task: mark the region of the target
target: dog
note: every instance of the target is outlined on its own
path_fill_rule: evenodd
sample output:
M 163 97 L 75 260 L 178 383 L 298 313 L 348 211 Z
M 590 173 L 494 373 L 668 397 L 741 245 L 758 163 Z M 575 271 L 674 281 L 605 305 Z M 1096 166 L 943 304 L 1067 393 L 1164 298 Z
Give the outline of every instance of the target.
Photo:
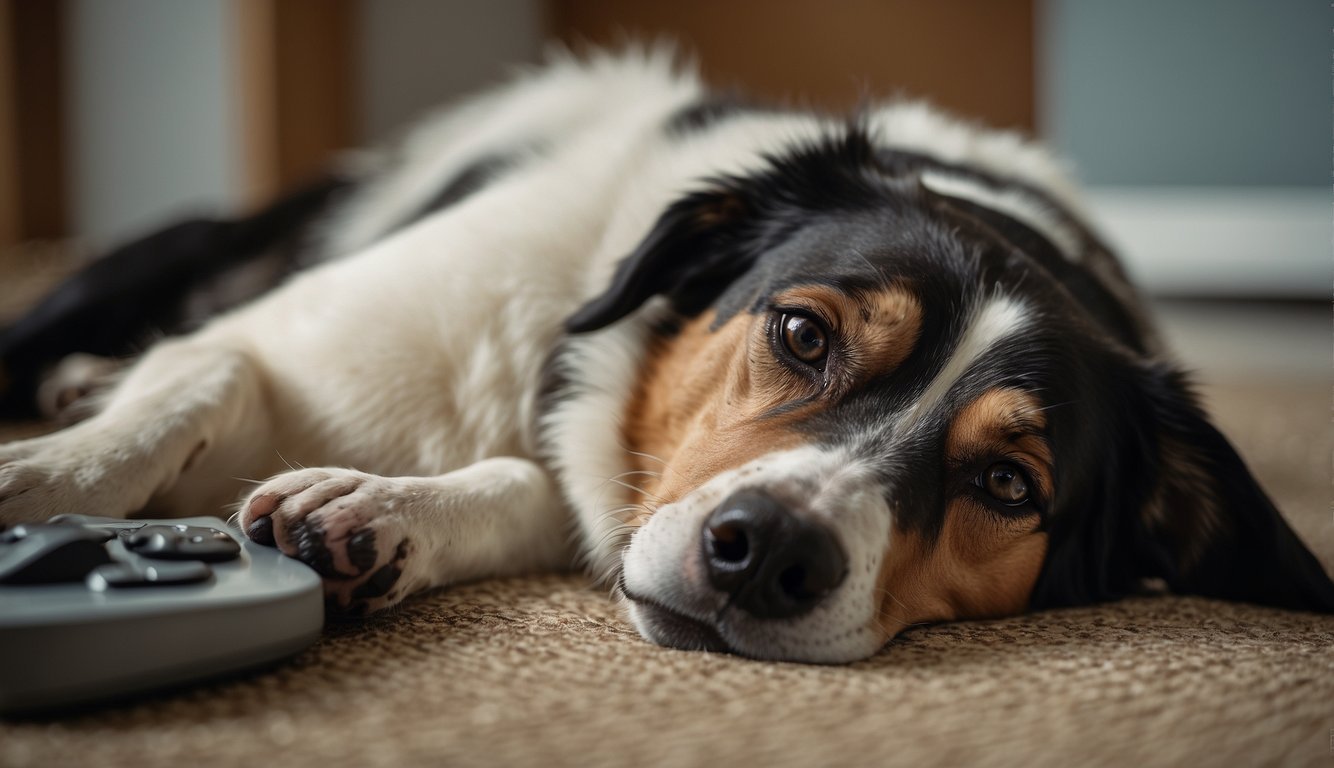
M 769 659 L 839 663 L 868 657 L 909 626 L 1115 599 L 1156 580 L 1177 592 L 1308 610 L 1334 612 L 1334 586 L 1197 403 L 1113 255 L 1090 227 L 1077 191 L 1051 154 L 1016 135 L 972 126 L 910 101 L 869 106 L 850 119 L 760 105 L 711 91 L 666 52 L 569 57 L 428 119 L 389 151 L 349 159 L 326 180 L 247 220 L 188 222 L 118 251 L 79 275 L 9 331 L 3 348 L 13 399 L 31 403 L 46 386 L 48 409 L 77 400 L 91 415 L 56 433 L 0 447 L 0 523 L 12 525 L 61 513 L 214 515 L 249 487 L 234 518 L 249 537 L 308 563 L 322 575 L 330 608 L 355 613 L 380 611 L 421 590 L 476 579 L 583 565 L 613 588 L 640 634 L 658 644 Z M 56 353 L 122 354 L 150 328 L 176 330 L 198 328 L 157 342 L 101 393 L 82 398 L 92 378 L 50 368 Z

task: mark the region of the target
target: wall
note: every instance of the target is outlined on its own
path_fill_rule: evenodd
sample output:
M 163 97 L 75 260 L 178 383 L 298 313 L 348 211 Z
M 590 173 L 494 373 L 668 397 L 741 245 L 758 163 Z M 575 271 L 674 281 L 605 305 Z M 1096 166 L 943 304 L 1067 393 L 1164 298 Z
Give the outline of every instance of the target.
M 1330 28 L 1334 20 L 1327 3 L 1295 0 L 1214 0 L 1190 2 L 1153 0 L 1047 0 L 1041 22 L 1045 67 L 1041 68 L 1043 130 L 1059 147 L 1077 161 L 1087 182 L 1100 185 L 1327 186 L 1330 168 Z
M 241 162 L 231 101 L 231 62 L 228 57 L 229 0 L 71 0 L 67 17 L 67 102 L 70 178 L 70 228 L 95 246 L 110 244 L 177 215 L 228 207 L 239 199 Z
M 545 34 L 544 3 L 539 0 L 361 0 L 359 11 L 361 27 L 360 61 L 360 99 L 365 138 L 372 141 L 390 136 L 421 113 L 500 80 L 516 66 L 537 60 Z

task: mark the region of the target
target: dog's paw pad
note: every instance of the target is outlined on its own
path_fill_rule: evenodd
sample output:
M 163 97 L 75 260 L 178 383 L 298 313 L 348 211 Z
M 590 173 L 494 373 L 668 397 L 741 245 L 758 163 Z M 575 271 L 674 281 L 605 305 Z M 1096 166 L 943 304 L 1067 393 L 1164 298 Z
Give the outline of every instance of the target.
M 404 573 L 411 554 L 411 544 L 407 538 L 398 538 L 396 544 L 388 551 L 376 545 L 373 556 L 365 549 L 357 559 L 360 567 L 365 566 L 360 574 L 352 578 L 325 579 L 326 607 L 337 614 L 360 615 L 380 610 L 396 603 L 404 596 L 412 591 L 405 583 Z M 372 542 L 376 537 L 374 531 L 368 531 L 369 538 Z M 353 557 L 352 552 L 347 552 L 349 562 Z M 365 542 L 368 537 L 360 535 Z

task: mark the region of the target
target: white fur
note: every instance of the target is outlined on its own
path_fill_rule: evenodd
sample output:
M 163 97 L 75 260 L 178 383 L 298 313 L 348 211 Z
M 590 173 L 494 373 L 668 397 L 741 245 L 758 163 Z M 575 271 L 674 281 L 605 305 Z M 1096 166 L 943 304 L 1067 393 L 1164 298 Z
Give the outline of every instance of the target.
M 1039 144 L 1025 139 L 1017 132 L 988 130 L 942 113 L 921 102 L 897 102 L 872 110 L 868 117 L 869 125 L 876 130 L 876 138 L 888 145 L 926 155 L 947 163 L 976 168 L 1006 179 L 1012 179 L 1029 184 L 1048 193 L 1069 211 L 1083 219 L 1087 219 L 1082 197 L 1065 165 Z
M 1052 212 L 1047 204 L 1020 188 L 1014 187 L 999 189 L 988 186 L 975 179 L 931 170 L 921 173 L 921 181 L 924 186 L 942 195 L 958 198 L 1001 212 L 1028 226 L 1048 239 L 1067 260 L 1079 262 L 1082 258 L 1079 235 L 1059 217 Z

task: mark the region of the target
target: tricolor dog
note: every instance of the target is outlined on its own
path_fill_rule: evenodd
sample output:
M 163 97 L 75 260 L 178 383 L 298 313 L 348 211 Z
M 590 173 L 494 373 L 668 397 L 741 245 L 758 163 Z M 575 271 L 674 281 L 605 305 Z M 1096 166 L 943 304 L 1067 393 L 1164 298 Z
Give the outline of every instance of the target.
M 749 105 L 711 93 L 659 53 L 564 60 L 426 121 L 395 148 L 349 161 L 334 179 L 246 220 L 190 222 L 117 252 L 74 279 L 4 337 L 11 400 L 36 395 L 51 407 L 76 399 L 87 383 L 52 355 L 125 352 L 149 326 L 175 331 L 212 314 L 200 327 L 156 343 L 100 394 L 79 401 L 91 414 L 61 432 L 0 447 L 0 524 L 40 520 L 59 513 L 213 515 L 243 497 L 235 518 L 248 535 L 307 562 L 323 575 L 330 605 L 351 612 L 379 611 L 424 588 L 582 563 L 616 590 L 637 630 L 655 643 L 798 661 L 842 663 L 871 655 L 906 626 L 1117 598 L 1156 578 L 1175 591 L 1320 611 L 1334 611 L 1334 586 L 1198 406 L 1113 256 L 1086 223 L 1078 194 L 1047 152 L 1010 134 L 981 130 L 910 102 L 868 107 L 850 119 Z M 277 287 L 220 314 L 213 311 L 288 274 Z

